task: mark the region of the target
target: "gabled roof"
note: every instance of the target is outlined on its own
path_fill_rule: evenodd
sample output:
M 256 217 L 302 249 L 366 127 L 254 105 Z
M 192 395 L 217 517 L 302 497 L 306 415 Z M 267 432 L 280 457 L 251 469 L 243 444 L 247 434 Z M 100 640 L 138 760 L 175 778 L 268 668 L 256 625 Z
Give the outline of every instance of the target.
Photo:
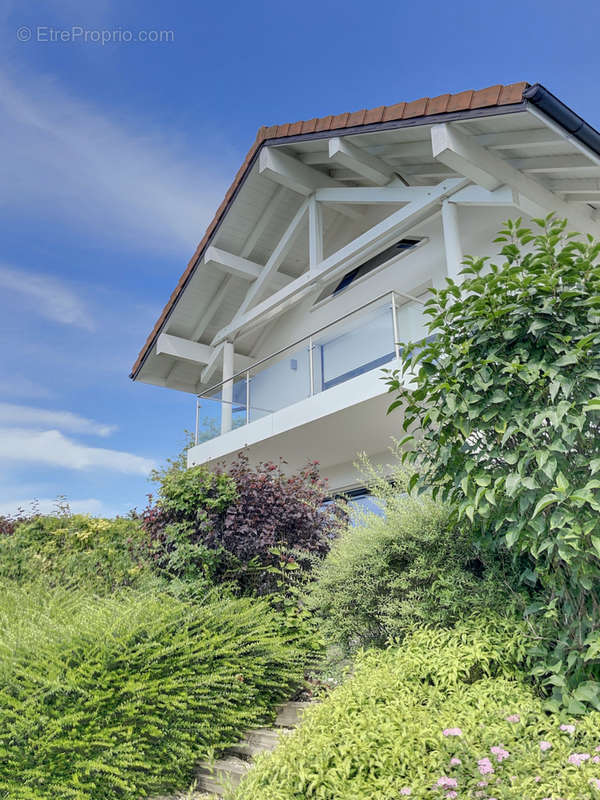
M 340 131 L 347 133 L 383 129 L 403 124 L 422 124 L 440 116 L 444 120 L 465 116 L 484 110 L 493 113 L 495 108 L 507 110 L 506 106 L 514 106 L 523 103 L 525 90 L 530 86 L 526 81 L 507 85 L 497 85 L 474 91 L 470 90 L 452 94 L 445 94 L 432 98 L 426 97 L 410 102 L 402 102 L 391 105 L 283 124 L 261 127 L 253 144 L 173 292 L 139 354 L 129 376 L 135 380 L 145 358 L 177 302 L 193 272 L 198 260 L 206 248 L 253 164 L 260 149 L 266 144 L 293 142 L 296 137 L 307 138 L 331 136 Z

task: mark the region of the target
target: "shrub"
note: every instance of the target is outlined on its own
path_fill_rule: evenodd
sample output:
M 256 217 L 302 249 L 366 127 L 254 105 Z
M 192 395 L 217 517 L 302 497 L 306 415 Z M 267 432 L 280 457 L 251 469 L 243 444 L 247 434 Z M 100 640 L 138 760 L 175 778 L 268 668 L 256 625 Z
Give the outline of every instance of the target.
M 410 496 L 406 494 L 407 473 L 401 468 L 397 468 L 389 481 L 371 467 L 366 471 L 373 491 L 383 506 L 385 516 L 369 513 L 358 513 L 354 526 L 348 527 L 334 543 L 327 557 L 316 569 L 307 594 L 307 603 L 321 619 L 321 629 L 329 642 L 341 646 L 346 654 L 361 646 L 382 646 L 391 639 L 398 639 L 415 625 L 438 626 L 450 625 L 477 609 L 492 608 L 507 610 L 507 606 L 516 604 L 518 597 L 512 599 L 508 584 L 518 582 L 508 564 L 497 556 L 488 567 L 484 557 L 475 547 L 470 529 L 451 521 L 448 507 L 434 501 L 430 495 Z
M 452 631 L 419 631 L 406 639 L 402 648 L 368 652 L 359 658 L 354 676 L 307 713 L 301 726 L 283 741 L 272 755 L 261 757 L 235 794 L 237 800 L 397 800 L 406 795 L 424 800 L 460 797 L 505 800 L 556 798 L 587 800 L 600 796 L 599 714 L 593 711 L 581 723 L 544 711 L 542 702 L 523 680 L 518 667 L 525 657 L 525 629 L 491 615 L 485 624 L 468 621 Z M 561 724 L 574 725 L 573 733 L 561 729 Z
M 275 582 L 270 569 L 280 561 L 280 554 L 272 551 L 296 550 L 301 565 L 325 554 L 337 529 L 335 510 L 323 508 L 327 485 L 320 479 L 317 464 L 310 464 L 296 475 L 287 476 L 281 467 L 270 463 L 262 463 L 253 468 L 243 453 L 227 470 L 212 471 L 202 465 L 186 470 L 182 462 L 173 462 L 168 469 L 157 475 L 160 484 L 158 503 L 148 507 L 143 514 L 144 527 L 149 533 L 155 558 L 166 574 L 178 576 L 208 574 L 216 581 L 234 581 L 240 591 L 263 593 L 274 590 Z
M 300 680 L 307 657 L 296 633 L 291 642 L 280 619 L 263 600 L 213 600 L 204 605 L 186 603 L 164 594 L 135 592 L 109 598 L 91 598 L 86 594 L 61 588 L 52 590 L 33 585 L 22 589 L 5 584 L 0 593 L 0 795 L 15 800 L 111 800 L 136 799 L 190 785 L 194 762 L 217 748 L 234 742 L 244 730 L 269 721 L 273 704 L 286 698 Z
M 53 516 L 38 516 L 15 525 L 12 535 L 0 536 L 0 576 L 23 582 L 44 577 L 52 584 L 84 586 L 97 592 L 109 592 L 119 587 L 141 585 L 151 574 L 149 564 L 146 560 L 145 536 L 138 521 L 122 518 L 110 520 L 61 513 Z
M 408 344 L 402 373 L 413 381 L 403 385 L 401 373 L 390 377 L 390 389 L 399 395 L 393 406 L 405 406 L 404 429 L 418 426 L 420 443 L 409 456 L 421 472 L 413 480 L 432 489 L 435 498 L 455 503 L 461 516 L 478 524 L 488 541 L 500 543 L 531 560 L 526 579 L 543 587 L 544 599 L 529 609 L 542 615 L 536 672 L 553 692 L 553 707 L 566 703 L 572 712 L 582 712 L 588 702 L 600 709 L 600 496 L 600 284 L 600 243 L 565 233 L 566 222 L 549 217 L 535 222 L 544 229 L 536 236 L 519 221 L 507 223 L 496 241 L 501 242 L 504 265 L 487 265 L 485 259 L 465 258 L 464 281 L 434 292 L 425 309 L 431 317 L 428 340 L 418 346 Z

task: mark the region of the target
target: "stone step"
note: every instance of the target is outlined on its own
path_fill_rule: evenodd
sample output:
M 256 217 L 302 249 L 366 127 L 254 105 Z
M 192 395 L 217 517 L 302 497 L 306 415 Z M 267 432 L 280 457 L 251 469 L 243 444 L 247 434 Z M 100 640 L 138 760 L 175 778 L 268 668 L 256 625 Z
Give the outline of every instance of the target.
M 242 740 L 227 749 L 227 753 L 244 758 L 252 758 L 260 753 L 272 751 L 277 745 L 284 729 L 274 729 L 262 728 L 248 732 Z
M 290 728 L 296 727 L 300 722 L 302 714 L 313 703 L 307 702 L 294 702 L 288 702 L 279 707 L 275 722 L 275 726 L 279 727 Z
M 237 786 L 251 765 L 248 761 L 235 756 L 230 756 L 216 760 L 212 763 L 202 762 L 197 766 L 196 774 L 197 790 L 222 796 L 229 786 Z

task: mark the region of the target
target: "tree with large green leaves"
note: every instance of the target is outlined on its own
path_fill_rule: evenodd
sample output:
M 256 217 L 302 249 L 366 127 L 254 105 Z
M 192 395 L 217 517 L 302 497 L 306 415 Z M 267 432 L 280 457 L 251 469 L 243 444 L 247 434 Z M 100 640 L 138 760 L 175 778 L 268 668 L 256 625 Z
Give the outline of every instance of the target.
M 397 396 L 389 409 L 403 409 L 405 457 L 415 468 L 410 487 L 432 490 L 436 498 L 453 503 L 458 516 L 478 527 L 484 545 L 507 547 L 530 564 L 522 578 L 536 587 L 541 599 L 528 610 L 538 632 L 533 672 L 547 686 L 550 705 L 581 713 L 588 704 L 600 709 L 600 289 L 599 242 L 567 231 L 567 223 L 551 216 L 535 221 L 535 232 L 519 220 L 507 222 L 495 241 L 502 245 L 497 265 L 484 258 L 465 258 L 460 284 L 448 279 L 446 288 L 433 290 L 424 310 L 429 317 L 427 340 L 403 345 L 403 367 L 387 375 L 389 390 Z

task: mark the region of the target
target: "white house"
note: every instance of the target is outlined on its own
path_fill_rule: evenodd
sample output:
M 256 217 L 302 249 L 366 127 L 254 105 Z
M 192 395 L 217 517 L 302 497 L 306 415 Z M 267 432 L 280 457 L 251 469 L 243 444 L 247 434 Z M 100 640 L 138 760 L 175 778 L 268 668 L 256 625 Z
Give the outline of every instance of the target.
M 246 447 L 253 460 L 285 459 L 293 470 L 309 460 L 318 460 L 333 489 L 351 489 L 361 483 L 353 465 L 360 450 L 385 464 L 392 436 L 400 434 L 399 417 L 385 415 L 389 401 L 380 366 L 394 367 L 401 342 L 424 335 L 423 302 L 430 286 L 443 286 L 447 276 L 457 277 L 463 254 L 494 254 L 491 242 L 501 223 L 510 216 L 545 216 L 550 210 L 568 218 L 573 229 L 600 234 L 600 134 L 542 86 L 518 83 L 260 129 L 255 142 L 132 369 L 132 379 L 189 393 L 199 401 L 198 419 L 218 417 L 216 435 L 189 449 L 188 465 L 226 461 Z

